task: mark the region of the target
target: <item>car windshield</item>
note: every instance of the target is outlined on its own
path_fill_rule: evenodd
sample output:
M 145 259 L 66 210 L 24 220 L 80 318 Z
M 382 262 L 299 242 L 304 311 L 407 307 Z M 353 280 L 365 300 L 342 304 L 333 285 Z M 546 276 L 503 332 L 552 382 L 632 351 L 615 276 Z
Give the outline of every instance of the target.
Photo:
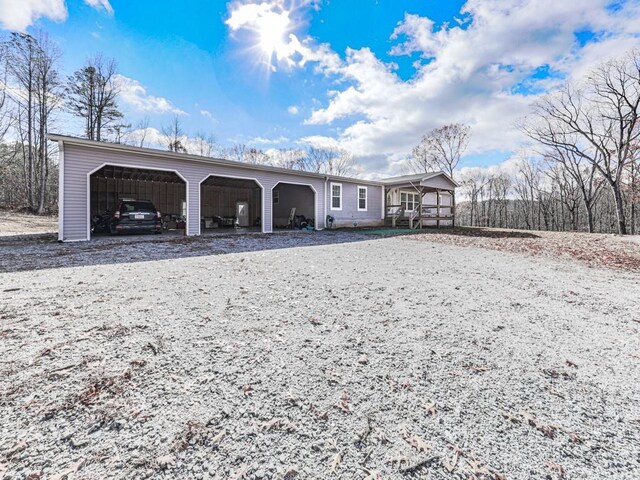
M 155 208 L 151 202 L 143 202 L 137 201 L 135 202 L 123 202 L 121 209 L 122 212 L 147 211 L 150 212 L 155 212 Z

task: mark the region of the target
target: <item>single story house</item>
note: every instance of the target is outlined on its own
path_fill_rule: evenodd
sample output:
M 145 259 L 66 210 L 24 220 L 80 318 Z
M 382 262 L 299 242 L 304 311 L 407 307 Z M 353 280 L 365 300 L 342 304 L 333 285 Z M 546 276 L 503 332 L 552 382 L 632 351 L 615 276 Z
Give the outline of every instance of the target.
M 454 214 L 454 192 L 457 184 L 443 172 L 437 172 L 392 178 L 376 181 L 320 174 L 195 155 L 88 140 L 79 138 L 53 134 L 48 137 L 59 145 L 59 241 L 82 241 L 91 239 L 91 217 L 110 211 L 122 197 L 152 201 L 169 223 L 184 227 L 185 235 L 199 235 L 210 229 L 238 225 L 268 233 L 277 228 L 287 227 L 292 214 L 304 216 L 315 229 L 388 225 L 415 228 L 453 224 Z

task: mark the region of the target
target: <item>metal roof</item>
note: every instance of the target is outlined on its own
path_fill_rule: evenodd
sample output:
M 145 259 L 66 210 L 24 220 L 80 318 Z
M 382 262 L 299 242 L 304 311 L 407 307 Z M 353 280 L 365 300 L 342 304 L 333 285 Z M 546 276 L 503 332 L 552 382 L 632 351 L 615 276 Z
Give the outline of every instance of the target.
M 428 172 L 417 174 L 413 174 L 394 177 L 383 179 L 379 181 L 385 185 L 391 185 L 411 183 L 417 183 L 439 176 L 443 176 L 458 188 L 459 184 L 450 177 L 449 175 L 442 171 L 439 172 Z
M 252 170 L 255 170 L 307 177 L 340 181 L 341 180 L 356 183 L 381 186 L 385 184 L 381 181 L 365 180 L 364 179 L 322 174 L 270 166 L 252 164 L 226 159 L 207 157 L 184 153 L 179 153 L 157 149 L 137 147 L 133 146 L 99 141 L 89 140 L 81 138 L 56 134 L 48 134 L 49 140 L 72 145 L 124 152 L 142 155 L 148 155 L 170 159 L 186 161 L 191 161 L 223 166 L 230 166 Z
M 368 180 L 357 178 L 323 174 L 263 165 L 250 164 L 242 162 L 226 159 L 200 156 L 186 153 L 180 153 L 157 149 L 119 144 L 101 141 L 97 141 L 59 134 L 49 134 L 48 137 L 51 141 L 55 141 L 73 145 L 132 153 L 140 155 L 150 155 L 170 159 L 191 161 L 203 163 L 262 171 L 316 178 L 380 186 L 394 185 L 404 183 L 419 182 L 441 175 L 451 181 L 456 187 L 460 185 L 444 172 L 431 172 L 394 177 L 378 180 Z

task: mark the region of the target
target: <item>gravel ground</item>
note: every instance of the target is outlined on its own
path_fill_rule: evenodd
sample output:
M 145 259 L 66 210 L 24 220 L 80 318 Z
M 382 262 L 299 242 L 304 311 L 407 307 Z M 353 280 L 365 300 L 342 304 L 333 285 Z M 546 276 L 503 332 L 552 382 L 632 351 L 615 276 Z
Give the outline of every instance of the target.
M 384 238 L 340 232 L 329 233 L 154 241 L 109 239 L 79 246 L 50 244 L 5 248 L 0 263 L 0 376 L 0 479 L 74 478 L 359 479 L 638 479 L 640 472 L 640 277 L 635 272 L 591 267 L 580 262 L 453 245 L 418 236 Z

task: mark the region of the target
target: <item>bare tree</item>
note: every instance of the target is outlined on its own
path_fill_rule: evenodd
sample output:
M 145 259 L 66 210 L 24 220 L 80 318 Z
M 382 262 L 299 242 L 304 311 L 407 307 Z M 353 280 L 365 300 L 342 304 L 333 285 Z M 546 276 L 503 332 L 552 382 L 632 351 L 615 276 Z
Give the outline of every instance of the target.
M 409 160 L 409 166 L 416 173 L 435 171 L 444 171 L 453 179 L 453 172 L 457 167 L 464 152 L 465 152 L 469 142 L 471 130 L 468 125 L 456 123 L 448 125 L 432 130 L 423 136 L 418 145 L 413 149 L 412 154 Z M 455 209 L 455 196 L 452 196 L 451 210 Z
M 193 141 L 197 150 L 197 154 L 201 156 L 208 157 L 212 157 L 217 153 L 218 147 L 214 134 L 206 134 L 203 132 L 197 132 Z
M 481 169 L 475 169 L 464 175 L 462 182 L 462 188 L 464 195 L 468 198 L 469 206 L 469 213 L 470 217 L 469 222 L 470 226 L 478 225 L 480 221 L 478 210 L 478 203 L 481 192 L 486 186 L 487 182 L 486 172 Z
M 4 45 L 0 43 L 0 144 L 4 143 L 4 139 L 12 124 L 12 116 L 7 95 L 7 74 L 6 57 Z
M 46 35 L 42 34 L 38 37 L 39 53 L 36 68 L 36 84 L 35 95 L 37 108 L 36 119 L 37 128 L 36 143 L 39 172 L 38 185 L 38 200 L 36 213 L 43 215 L 47 201 L 47 183 L 49 179 L 50 160 L 48 148 L 48 131 L 52 112 L 62 104 L 62 89 L 57 65 L 61 56 L 60 52 L 57 47 L 50 41 Z
M 427 172 L 437 170 L 443 171 L 453 178 L 453 173 L 459 163 L 461 157 L 465 152 L 469 142 L 471 130 L 469 126 L 460 123 L 447 125 L 432 130 L 423 136 L 418 145 L 413 149 L 411 159 L 409 160 L 410 168 L 416 173 Z
M 145 116 L 142 120 L 138 121 L 135 126 L 126 133 L 123 140 L 124 143 L 136 146 L 142 148 L 145 146 L 146 140 L 148 133 L 149 125 L 150 121 L 149 116 Z
M 224 150 L 223 156 L 232 160 L 243 162 L 245 161 L 245 155 L 249 148 L 244 144 L 236 144 Z
M 575 154 L 575 150 L 567 150 L 563 148 L 553 148 L 544 156 L 548 161 L 555 162 L 561 166 L 561 170 L 555 173 L 555 179 L 561 188 L 567 188 L 569 184 L 574 183 L 579 190 L 581 199 L 587 218 L 587 229 L 591 234 L 595 231 L 593 214 L 595 203 L 601 190 L 604 185 L 603 178 L 598 173 L 596 163 L 592 162 L 586 162 L 584 157 Z
M 262 165 L 268 165 L 272 162 L 270 158 L 263 150 L 243 144 L 236 144 L 231 147 L 226 149 L 223 154 L 228 158 L 240 162 Z
M 162 133 L 167 143 L 168 150 L 173 152 L 188 153 L 185 144 L 185 137 L 179 117 L 175 115 L 172 120 L 171 123 L 162 127 Z
M 126 143 L 131 133 L 131 123 L 117 123 L 110 126 L 109 129 L 113 136 L 113 142 L 117 144 Z
M 13 111 L 14 125 L 20 140 L 19 144 L 22 156 L 26 205 L 35 213 L 43 214 L 47 201 L 48 183 L 51 159 L 49 158 L 47 134 L 52 113 L 61 103 L 62 93 L 57 66 L 60 56 L 59 49 L 40 31 L 35 37 L 24 33 L 12 33 L 2 48 L 7 60 L 7 75 L 16 87 L 11 89 L 11 100 L 15 107 Z
M 295 170 L 301 170 L 304 162 L 305 154 L 304 150 L 294 149 L 280 149 L 275 152 L 270 153 L 271 161 L 274 166 Z
M 304 155 L 301 159 L 301 169 L 309 172 L 340 176 L 348 175 L 353 171 L 354 163 L 353 157 L 347 150 L 336 148 L 327 148 L 309 147 Z
M 244 162 L 257 165 L 270 165 L 271 161 L 270 157 L 262 150 L 254 147 L 245 150 Z
M 629 213 L 630 231 L 632 235 L 636 234 L 637 214 L 637 204 L 640 203 L 640 143 L 634 147 L 635 152 L 627 167 L 627 176 L 626 189 L 628 193 Z
M 623 195 L 623 177 L 625 168 L 634 157 L 634 147 L 640 139 L 640 129 L 638 123 L 640 112 L 640 51 L 634 51 L 621 59 L 609 61 L 592 72 L 586 84 L 579 89 L 568 85 L 555 94 L 546 96 L 534 106 L 533 120 L 524 125 L 523 129 L 532 139 L 552 149 L 556 157 L 560 157 L 559 152 L 570 159 L 569 163 L 576 163 L 576 159 L 591 164 L 609 185 L 615 204 L 619 234 L 626 234 L 625 203 Z
M 35 103 L 36 65 L 39 54 L 39 47 L 35 38 L 27 34 L 19 33 L 12 33 L 4 48 L 7 58 L 7 67 L 10 77 L 18 86 L 17 90 L 13 93 L 12 98 L 16 106 L 14 121 L 22 142 L 22 155 L 23 159 L 27 206 L 33 210 L 35 203 L 34 190 L 36 179 L 34 151 L 35 119 L 36 108 Z
M 118 123 L 124 115 L 118 108 L 117 99 L 120 89 L 116 81 L 117 75 L 117 67 L 114 59 L 104 59 L 100 53 L 88 60 L 86 65 L 81 68 L 68 78 L 66 90 L 68 99 L 67 104 L 70 111 L 75 115 L 84 119 L 85 123 L 85 135 L 87 139 L 101 141 L 103 138 L 103 129 L 112 127 L 116 134 L 122 133 L 124 125 Z

